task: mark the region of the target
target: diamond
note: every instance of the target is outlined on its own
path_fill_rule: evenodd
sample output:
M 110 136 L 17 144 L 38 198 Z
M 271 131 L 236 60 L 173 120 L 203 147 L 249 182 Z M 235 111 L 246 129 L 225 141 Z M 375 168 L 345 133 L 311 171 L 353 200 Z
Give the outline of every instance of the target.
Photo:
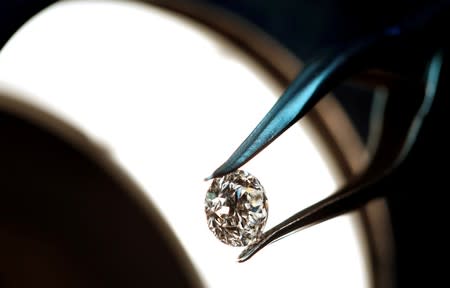
M 208 227 L 219 240 L 226 244 L 234 246 L 246 246 L 260 237 L 267 220 L 268 212 L 268 205 L 264 190 L 258 179 L 249 173 L 241 170 L 237 170 L 220 178 L 215 178 L 207 192 L 205 200 L 205 210 L 207 217 Z

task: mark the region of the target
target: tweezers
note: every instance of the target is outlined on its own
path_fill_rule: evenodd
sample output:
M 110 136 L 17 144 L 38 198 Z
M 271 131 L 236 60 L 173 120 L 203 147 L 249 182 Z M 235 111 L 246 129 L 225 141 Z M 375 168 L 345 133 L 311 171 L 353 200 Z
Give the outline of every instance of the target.
M 376 121 L 382 127 L 370 136 L 376 140 L 376 144 L 370 153 L 370 162 L 363 172 L 330 196 L 304 209 L 263 233 L 262 237 L 246 247 L 238 257 L 239 262 L 246 261 L 267 245 L 287 236 L 292 233 L 362 207 L 371 200 L 385 196 L 386 186 L 399 168 L 413 146 L 425 118 L 430 109 L 437 90 L 444 52 L 440 49 L 442 38 L 445 19 L 450 15 L 448 1 L 444 1 L 428 8 L 418 14 L 411 15 L 405 20 L 378 33 L 373 34 L 340 47 L 308 63 L 257 126 L 229 158 L 206 179 L 210 179 L 223 176 L 236 170 L 249 161 L 313 108 L 315 104 L 340 83 L 348 80 L 369 85 L 384 85 L 389 96 L 375 106 L 370 121 Z

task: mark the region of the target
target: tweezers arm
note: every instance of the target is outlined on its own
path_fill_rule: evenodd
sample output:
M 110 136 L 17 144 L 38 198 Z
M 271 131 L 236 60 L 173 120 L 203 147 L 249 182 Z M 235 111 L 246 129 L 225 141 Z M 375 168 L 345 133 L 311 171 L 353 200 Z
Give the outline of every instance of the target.
M 435 35 L 443 35 L 444 31 L 440 24 L 442 20 L 448 18 L 450 1 L 442 1 L 433 5 L 418 14 L 413 15 L 398 25 L 389 27 L 381 32 L 353 42 L 335 51 L 313 61 L 304 68 L 271 109 L 252 132 L 228 159 L 218 168 L 206 180 L 225 175 L 239 168 L 251 159 L 271 143 L 286 130 L 304 116 L 316 103 L 341 82 L 360 72 L 369 68 L 379 68 L 413 75 L 416 70 L 421 74 L 422 69 L 413 69 L 415 65 L 409 59 L 421 59 L 430 54 L 429 48 L 434 47 L 441 39 Z M 401 71 L 395 71 L 399 67 Z
M 384 186 L 390 177 L 388 176 L 381 180 L 368 183 L 362 178 L 343 188 L 338 192 L 307 208 L 295 214 L 264 233 L 261 239 L 257 240 L 254 244 L 249 245 L 238 257 L 238 262 L 243 262 L 249 259 L 260 250 L 269 244 L 284 238 L 292 233 L 325 221 L 361 207 L 374 198 L 381 197 L 384 190 L 380 188 Z
M 409 152 L 428 113 L 435 97 L 439 81 L 441 69 L 443 62 L 443 55 L 441 50 L 434 54 L 426 71 L 426 82 L 425 97 L 410 121 L 411 125 L 403 127 L 406 135 L 400 134 L 400 138 L 397 139 L 397 144 L 401 144 L 400 153 L 393 154 L 398 157 L 391 167 L 382 166 L 385 168 L 374 167 L 349 184 L 330 196 L 319 202 L 295 214 L 274 227 L 263 234 L 262 238 L 247 247 L 238 257 L 238 262 L 243 262 L 247 260 L 264 247 L 292 233 L 357 209 L 363 206 L 370 201 L 378 197 L 382 197 L 391 190 L 391 182 L 398 172 L 397 165 L 401 164 L 405 157 Z
M 367 55 L 372 48 L 375 41 L 375 37 L 370 37 L 360 41 L 350 46 L 335 53 L 329 54 L 325 57 L 316 60 L 306 66 L 256 127 L 225 163 L 220 166 L 207 180 L 227 174 L 237 169 L 252 158 L 271 143 L 286 130 L 301 118 L 322 98 L 340 82 L 356 72 L 364 63 L 363 59 L 370 59 Z

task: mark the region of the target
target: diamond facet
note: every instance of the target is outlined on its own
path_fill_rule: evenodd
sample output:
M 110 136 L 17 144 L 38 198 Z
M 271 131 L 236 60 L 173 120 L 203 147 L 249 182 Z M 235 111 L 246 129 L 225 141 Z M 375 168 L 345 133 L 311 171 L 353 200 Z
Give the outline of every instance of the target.
M 205 200 L 205 210 L 207 217 L 208 226 L 217 238 L 226 244 L 234 246 L 245 246 L 260 237 L 267 220 L 268 212 L 268 205 L 264 190 L 258 179 L 249 173 L 241 170 L 238 170 L 220 178 L 215 178 L 207 192 Z

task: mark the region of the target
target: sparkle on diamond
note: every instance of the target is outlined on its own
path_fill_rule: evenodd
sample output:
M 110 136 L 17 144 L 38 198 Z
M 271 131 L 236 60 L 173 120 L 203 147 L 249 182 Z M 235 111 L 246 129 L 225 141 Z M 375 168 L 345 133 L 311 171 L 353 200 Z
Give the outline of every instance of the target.
M 208 227 L 218 239 L 227 244 L 234 246 L 245 246 L 260 237 L 267 220 L 268 210 L 268 205 L 264 190 L 258 179 L 247 172 L 238 170 L 223 177 L 214 179 L 207 193 L 205 200 L 205 210 L 207 217 Z

